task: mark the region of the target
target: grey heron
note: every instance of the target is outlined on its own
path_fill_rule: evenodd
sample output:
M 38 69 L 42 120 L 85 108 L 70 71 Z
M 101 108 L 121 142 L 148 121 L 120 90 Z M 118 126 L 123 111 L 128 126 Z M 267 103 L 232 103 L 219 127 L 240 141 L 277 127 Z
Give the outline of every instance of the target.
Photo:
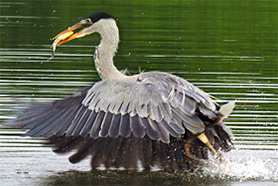
M 139 168 L 150 169 L 154 167 L 167 171 L 187 171 L 194 170 L 200 165 L 201 159 L 208 159 L 209 153 L 213 154 L 221 160 L 220 151 L 229 151 L 233 145 L 230 138 L 230 132 L 223 122 L 231 113 L 236 103 L 232 101 L 220 107 L 211 96 L 187 81 L 177 76 L 163 72 L 143 72 L 139 74 L 128 76 L 118 70 L 113 63 L 113 57 L 117 51 L 119 40 L 119 32 L 114 18 L 109 14 L 102 12 L 98 12 L 89 16 L 57 35 L 53 40 L 53 56 L 56 51 L 56 47 L 71 40 L 95 33 L 99 33 L 101 37 L 100 43 L 95 51 L 94 60 L 96 69 L 102 80 L 82 90 L 77 94 L 67 98 L 29 108 L 7 125 L 17 128 L 28 129 L 26 136 L 48 138 L 54 145 L 54 152 L 61 153 L 76 151 L 68 160 L 72 163 L 76 163 L 90 155 L 92 169 L 100 166 L 133 169 Z

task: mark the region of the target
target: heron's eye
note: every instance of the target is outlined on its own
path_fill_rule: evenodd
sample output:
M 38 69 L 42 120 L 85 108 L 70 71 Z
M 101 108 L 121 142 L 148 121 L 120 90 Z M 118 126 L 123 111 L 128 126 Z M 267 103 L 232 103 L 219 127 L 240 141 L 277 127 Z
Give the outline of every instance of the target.
M 88 19 L 85 19 L 86 23 L 92 23 L 92 22 L 90 18 L 86 18 Z
M 91 19 L 88 18 L 86 19 L 81 20 L 81 24 L 84 25 L 91 25 L 92 23 Z

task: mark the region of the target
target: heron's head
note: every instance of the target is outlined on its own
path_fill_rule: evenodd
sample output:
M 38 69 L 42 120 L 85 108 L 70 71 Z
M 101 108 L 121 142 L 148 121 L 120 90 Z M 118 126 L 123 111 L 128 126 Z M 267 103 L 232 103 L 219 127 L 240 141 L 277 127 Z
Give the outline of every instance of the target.
M 103 33 L 107 32 L 108 30 L 113 32 L 113 30 L 117 29 L 115 21 L 112 16 L 106 13 L 102 12 L 97 12 L 85 18 L 80 21 L 54 37 L 53 40 L 54 40 L 52 45 L 53 53 L 54 54 L 56 50 L 56 47 L 72 40 L 76 38 L 80 38 L 94 33 L 96 32 Z

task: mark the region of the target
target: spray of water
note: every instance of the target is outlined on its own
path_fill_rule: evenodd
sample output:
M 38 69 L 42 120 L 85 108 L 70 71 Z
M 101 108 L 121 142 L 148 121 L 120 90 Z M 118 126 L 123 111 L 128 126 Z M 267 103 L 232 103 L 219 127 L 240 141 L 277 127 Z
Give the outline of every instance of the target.
M 215 177 L 223 179 L 237 180 L 241 181 L 250 180 L 278 181 L 278 166 L 277 157 L 275 158 L 278 152 L 272 152 L 272 157 L 269 157 L 269 153 L 268 151 L 257 153 L 259 152 L 253 151 L 257 154 L 252 154 L 246 155 L 240 156 L 241 152 L 237 155 L 233 155 L 226 157 L 226 163 L 220 163 L 216 159 L 212 158 L 206 162 L 204 167 L 202 168 L 203 174 L 207 175 L 211 177 Z M 248 152 L 250 153 L 250 149 Z

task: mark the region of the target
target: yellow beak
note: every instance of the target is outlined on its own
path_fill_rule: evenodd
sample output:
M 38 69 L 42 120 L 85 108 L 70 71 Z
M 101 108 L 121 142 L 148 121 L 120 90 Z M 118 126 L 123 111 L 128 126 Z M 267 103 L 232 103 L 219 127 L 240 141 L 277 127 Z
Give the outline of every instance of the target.
M 64 31 L 55 36 L 52 40 L 54 40 L 52 44 L 52 51 L 53 49 L 52 56 L 53 56 L 56 50 L 56 47 L 72 40 L 79 37 L 79 36 L 84 35 L 84 30 L 81 30 L 75 33 L 74 30 L 81 28 L 83 25 L 84 27 L 84 22 L 82 21 L 70 27 Z

